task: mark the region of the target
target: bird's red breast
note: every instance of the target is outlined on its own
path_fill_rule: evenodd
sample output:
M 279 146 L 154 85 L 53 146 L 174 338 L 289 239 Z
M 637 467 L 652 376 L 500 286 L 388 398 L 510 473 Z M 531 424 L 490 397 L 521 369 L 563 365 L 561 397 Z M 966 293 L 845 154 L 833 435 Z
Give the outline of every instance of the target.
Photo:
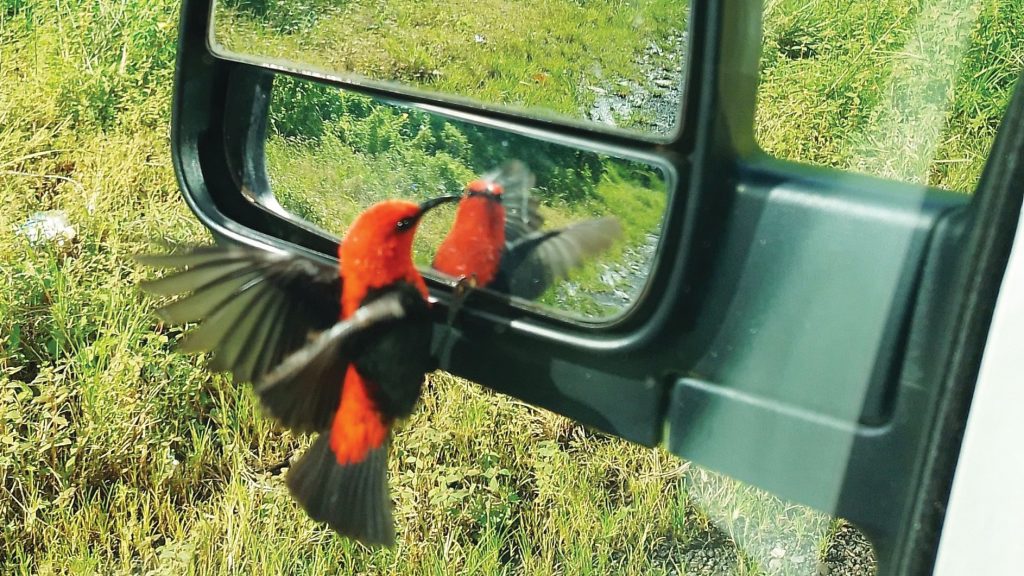
M 365 459 L 369 451 L 382 445 L 386 439 L 392 422 L 378 411 L 368 393 L 368 384 L 351 364 L 345 377 L 339 408 L 335 415 L 330 433 L 330 446 L 338 463 L 342 465 L 361 462 Z
M 355 220 L 339 246 L 340 273 L 342 277 L 341 318 L 347 319 L 361 306 L 369 291 L 404 281 L 414 285 L 425 299 L 428 295 L 426 284 L 414 265 L 411 256 L 412 242 L 420 209 L 418 205 L 407 201 L 393 200 L 379 203 L 366 210 Z M 330 433 L 330 447 L 340 465 L 362 462 L 370 451 L 381 446 L 387 438 L 393 419 L 382 413 L 374 403 L 370 392 L 377 384 L 366 380 L 353 365 L 349 365 L 345 377 L 339 407 L 335 414 Z M 395 222 L 413 218 L 412 225 L 404 229 L 397 229 Z

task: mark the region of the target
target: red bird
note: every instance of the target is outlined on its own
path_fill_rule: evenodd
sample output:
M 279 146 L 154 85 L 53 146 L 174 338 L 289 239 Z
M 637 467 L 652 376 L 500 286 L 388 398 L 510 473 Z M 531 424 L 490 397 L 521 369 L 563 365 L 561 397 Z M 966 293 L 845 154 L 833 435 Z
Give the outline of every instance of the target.
M 584 221 L 557 230 L 541 230 L 544 221 L 538 212 L 538 203 L 529 193 L 536 179 L 523 162 L 511 159 L 497 170 L 469 183 L 459 204 L 453 226 L 437 251 L 433 263 L 435 269 L 448 275 L 466 279 L 471 286 L 487 287 L 526 299 L 536 299 L 555 281 L 565 276 L 585 259 L 606 250 L 621 234 L 621 226 L 615 217 L 606 217 Z
M 171 323 L 200 321 L 201 325 L 185 336 L 180 347 L 186 351 L 213 350 L 211 369 L 231 371 L 236 381 L 252 381 L 265 409 L 289 429 L 321 432 L 308 451 L 292 466 L 286 481 L 293 496 L 314 520 L 325 522 L 341 534 L 371 545 L 393 545 L 394 531 L 386 474 L 388 439 L 396 419 L 409 416 L 418 399 L 425 374 L 436 367 L 430 352 L 431 327 L 428 318 L 427 287 L 412 261 L 411 246 L 419 220 L 431 208 L 459 197 L 446 196 L 418 204 L 393 200 L 371 206 L 354 221 L 339 247 L 340 268 L 309 256 L 238 246 L 200 247 L 181 254 L 138 257 L 143 264 L 189 268 L 146 284 L 147 290 L 164 295 L 192 293 L 160 309 L 163 317 Z

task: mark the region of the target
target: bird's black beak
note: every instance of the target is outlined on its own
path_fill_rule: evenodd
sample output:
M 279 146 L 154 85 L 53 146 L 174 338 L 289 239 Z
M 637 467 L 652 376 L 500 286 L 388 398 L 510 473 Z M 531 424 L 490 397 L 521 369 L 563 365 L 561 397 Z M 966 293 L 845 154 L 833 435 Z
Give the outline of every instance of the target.
M 467 197 L 482 197 L 488 200 L 501 204 L 502 202 L 502 196 L 503 195 L 488 191 L 468 191 L 466 194 Z
M 419 204 L 419 213 L 421 217 L 424 214 L 428 211 L 442 204 L 460 200 L 460 196 L 454 195 L 447 195 L 427 200 Z

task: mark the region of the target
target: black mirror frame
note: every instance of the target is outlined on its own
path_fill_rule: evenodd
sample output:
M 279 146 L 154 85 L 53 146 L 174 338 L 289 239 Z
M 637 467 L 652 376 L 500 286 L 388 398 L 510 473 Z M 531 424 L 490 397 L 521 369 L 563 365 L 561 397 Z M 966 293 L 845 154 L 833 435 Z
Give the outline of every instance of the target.
M 173 110 L 172 141 L 174 164 L 183 193 L 191 209 L 218 239 L 301 250 L 311 256 L 330 259 L 336 252 L 336 241 L 281 210 L 275 210 L 263 161 L 263 149 L 272 78 L 281 72 L 220 58 L 210 50 L 208 29 L 212 0 L 187 0 L 183 5 Z M 667 302 L 656 295 L 666 292 L 697 292 L 684 284 L 679 266 L 663 266 L 651 279 L 640 302 L 618 321 L 594 328 L 510 304 L 507 299 L 478 297 L 463 314 L 460 336 L 476 335 L 450 339 L 455 349 L 444 355 L 445 368 L 472 378 L 479 368 L 459 367 L 459 360 L 473 355 L 459 350 L 459 345 L 494 333 L 497 326 L 507 336 L 500 353 L 515 354 L 516 347 L 554 341 L 584 359 L 596 352 L 627 352 L 655 339 L 679 313 L 680 302 Z M 596 383 L 596 395 L 605 399 L 603 415 L 577 394 L 558 389 L 547 374 L 535 373 L 534 386 L 517 394 L 524 399 L 639 443 L 655 446 L 663 437 L 663 411 L 669 383 L 648 379 L 646 364 L 636 359 L 624 363 L 621 356 L 602 361 L 601 372 L 623 375 Z M 648 162 L 665 170 L 673 187 L 690 177 L 696 129 L 685 129 L 669 144 L 646 141 L 623 133 L 598 133 L 541 119 L 523 118 L 509 112 L 476 110 L 468 106 L 424 98 L 403 104 L 466 121 L 559 143 Z M 663 247 L 695 242 L 688 219 L 695 213 L 721 211 L 722 201 L 713 206 L 694 205 L 696 199 L 678 193 L 671 198 L 663 234 Z M 400 100 L 402 95 L 337 81 L 313 79 L 384 100 Z M 451 286 L 435 280 L 427 280 L 439 305 L 434 307 L 439 319 L 443 317 Z M 662 261 L 678 259 L 685 251 L 663 248 L 657 257 Z M 680 305 L 694 318 L 697 304 L 690 298 Z M 491 383 L 496 390 L 511 392 L 517 383 Z M 684 126 L 699 124 L 697 115 L 683 119 Z M 700 94 L 687 90 L 684 98 L 694 101 Z M 699 69 L 686 82 L 695 83 Z

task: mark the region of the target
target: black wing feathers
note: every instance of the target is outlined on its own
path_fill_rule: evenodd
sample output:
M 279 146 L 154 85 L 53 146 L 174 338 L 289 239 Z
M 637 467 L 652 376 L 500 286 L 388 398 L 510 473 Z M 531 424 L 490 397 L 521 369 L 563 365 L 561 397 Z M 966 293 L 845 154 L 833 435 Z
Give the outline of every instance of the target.
M 298 256 L 239 246 L 213 245 L 162 255 L 144 255 L 135 257 L 140 263 L 156 267 L 187 268 L 162 278 L 142 283 L 145 290 L 163 295 L 191 294 L 162 308 L 159 312 L 169 323 L 201 322 L 200 326 L 185 336 L 180 345 L 183 351 L 213 350 L 212 369 L 230 370 L 237 381 L 253 381 L 305 343 L 310 333 L 327 329 L 336 322 L 340 314 L 341 280 L 336 267 Z
M 415 299 L 409 300 L 402 291 L 392 290 L 362 306 L 350 317 L 323 332 L 311 342 L 289 356 L 256 383 L 255 389 L 266 409 L 286 427 L 300 431 L 321 431 L 329 428 L 334 414 L 339 404 L 342 385 L 347 368 L 354 359 L 376 351 L 393 334 L 402 332 L 395 322 L 408 316 L 407 305 L 417 302 L 425 308 L 426 304 L 417 292 Z M 391 357 L 387 359 L 391 366 L 403 365 L 401 358 Z M 360 370 L 364 376 L 375 382 L 382 382 Z M 418 378 L 421 383 L 425 372 L 421 371 Z M 419 313 L 413 304 L 413 310 Z
M 587 259 L 607 250 L 621 235 L 621 226 L 616 217 L 605 217 L 576 223 L 565 228 L 549 231 L 534 231 L 509 246 L 504 254 L 494 288 L 525 299 L 537 299 L 555 281 L 568 275 L 569 271 Z
M 321 434 L 288 473 L 286 482 L 292 495 L 314 520 L 326 523 L 341 535 L 356 539 L 368 545 L 393 546 L 395 537 L 391 504 L 386 476 L 389 441 L 369 452 L 362 462 L 340 465 L 330 449 L 328 434 Z
M 341 282 L 337 269 L 305 258 L 247 248 L 212 246 L 161 256 L 139 256 L 141 264 L 187 269 L 144 284 L 148 290 L 165 295 L 190 293 L 160 310 L 169 323 L 201 322 L 181 340 L 181 348 L 189 351 L 212 350 L 211 369 L 231 371 L 237 381 L 252 381 L 264 407 L 285 426 L 300 431 L 322 431 L 307 452 L 293 465 L 286 479 L 291 494 L 314 520 L 324 522 L 340 534 L 370 545 L 393 545 L 395 537 L 386 473 L 389 440 L 369 451 L 363 461 L 340 464 L 330 446 L 329 430 L 340 400 L 346 370 L 353 364 L 373 386 L 370 391 L 380 412 L 390 418 L 407 416 L 418 398 L 425 373 L 435 368 L 429 345 L 431 333 L 427 302 L 412 284 L 398 283 L 369 294 L 352 317 L 339 321 Z
M 420 394 L 425 374 L 437 368 L 436 359 L 432 356 L 429 344 L 432 334 L 427 303 L 415 287 L 406 283 L 398 283 L 379 291 L 372 292 L 367 295 L 360 310 L 377 306 L 383 300 L 397 299 L 406 313 L 401 324 L 390 324 L 379 322 L 367 331 L 365 341 L 372 344 L 361 346 L 354 362 L 359 373 L 369 381 L 377 384 L 370 392 L 377 407 L 390 417 L 405 418 L 411 413 Z

